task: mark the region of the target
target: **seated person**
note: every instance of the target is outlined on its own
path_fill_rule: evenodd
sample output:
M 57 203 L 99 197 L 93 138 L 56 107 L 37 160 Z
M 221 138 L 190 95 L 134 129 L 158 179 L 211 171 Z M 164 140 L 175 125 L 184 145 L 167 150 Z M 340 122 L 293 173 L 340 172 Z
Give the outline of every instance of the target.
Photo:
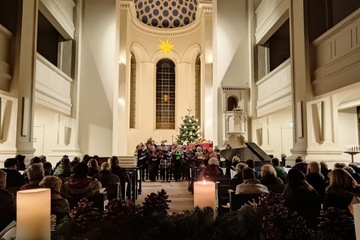
M 60 161 L 60 162 L 56 168 L 54 172 L 54 176 L 57 176 L 62 179 L 66 179 L 65 178 L 70 176 L 71 174 L 71 166 L 70 161 L 67 155 L 64 155 Z
M 1 231 L 14 220 L 15 220 L 16 216 L 16 212 L 15 201 L 13 196 L 10 192 L 6 190 L 6 181 L 7 175 L 5 171 L 0 170 L 0 203 L 1 201 L 0 208 L 0 231 Z
M 255 177 L 256 178 L 260 177 L 258 175 L 258 174 L 255 169 L 255 164 L 254 160 L 250 159 L 246 160 L 245 162 L 248 166 L 248 168 L 252 169 L 254 171 Z
M 107 188 L 108 199 L 112 199 L 117 197 L 117 189 L 116 189 L 110 186 L 120 183 L 120 180 L 118 176 L 114 174 L 110 171 L 111 167 L 109 163 L 107 162 L 103 162 L 101 166 L 101 170 L 96 176 L 95 174 L 95 178 L 99 180 L 102 186 L 102 187 Z M 121 189 L 119 187 L 119 189 L 121 193 Z
M 259 181 L 255 176 L 255 171 L 252 169 L 248 167 L 249 168 L 246 168 L 242 171 L 243 183 L 240 184 L 236 186 L 236 189 L 235 194 L 258 194 L 269 193 L 268 188 Z
M 240 161 L 241 161 L 239 156 L 233 156 L 231 163 L 232 164 L 226 167 L 226 171 L 225 175 L 226 175 L 230 176 L 231 172 L 231 170 L 237 171 L 235 169 L 235 168 L 238 163 L 240 163 Z
M 323 199 L 325 195 L 325 190 L 327 186 L 326 181 L 323 175 L 321 174 L 320 169 L 320 164 L 317 162 L 313 161 L 308 164 L 308 172 L 306 175 L 306 181 L 319 193 L 322 198 Z
M 53 175 L 54 172 L 52 168 L 52 164 L 50 162 L 47 162 L 43 163 L 43 165 L 45 176 L 52 175 Z
M 17 160 L 14 158 L 9 158 L 5 160 L 4 165 L 5 168 L 3 169 L 2 170 L 7 173 L 6 182 L 6 187 L 10 192 L 15 193 L 21 186 L 25 184 L 25 180 L 24 178 L 17 169 L 18 163 L 17 165 Z
M 98 167 L 98 163 L 96 159 L 95 158 L 91 158 L 88 163 L 89 164 L 87 164 L 89 168 L 88 172 L 88 176 L 93 177 L 97 174 L 99 173 Z
M 271 161 L 272 166 L 274 167 L 276 171 L 277 177 L 279 177 L 282 181 L 284 183 L 286 182 L 287 174 L 287 173 L 283 166 L 282 168 L 280 165 L 280 162 L 278 158 L 272 158 Z
M 296 168 L 291 168 L 288 173 L 287 183 L 285 187 L 283 195 L 285 202 L 285 206 L 289 208 L 290 210 L 295 211 L 305 220 L 306 224 L 309 228 L 316 228 L 318 223 L 318 217 L 320 213 L 322 198 L 317 192 L 306 180 L 304 173 L 300 170 Z
M 275 168 L 271 165 L 270 164 L 266 164 L 261 167 L 261 174 L 260 182 L 265 185 L 282 184 L 283 184 L 283 182 L 281 178 L 277 177 L 277 173 Z
M 235 168 L 236 172 L 237 172 L 234 176 L 230 181 L 229 184 L 230 184 L 232 189 L 235 190 L 237 185 L 243 183 L 242 171 L 246 168 L 247 168 L 247 165 L 244 163 L 238 163 Z
M 200 180 L 204 179 L 207 180 L 216 181 L 218 176 L 223 176 L 223 172 L 221 168 L 219 166 L 219 162 L 217 158 L 215 157 L 211 158 L 210 158 L 208 162 L 208 166 L 201 172 L 199 177 Z
M 63 198 L 60 194 L 61 187 L 62 183 L 62 181 L 59 177 L 53 176 L 45 176 L 41 182 L 39 184 L 40 187 L 45 188 L 50 188 L 51 190 L 51 214 L 53 214 L 57 216 L 57 221 L 61 220 L 64 217 L 69 213 L 70 209 L 69 203 L 67 199 Z
M 330 207 L 334 207 L 346 211 L 347 215 L 352 217 L 353 213 L 352 205 L 360 202 L 359 199 L 360 192 L 354 179 L 347 171 L 341 168 L 334 168 L 329 174 L 330 181 L 329 185 L 326 190 L 326 193 L 323 204 L 323 208 L 326 209 Z
M 25 172 L 26 172 L 27 178 L 29 181 L 30 182 L 26 184 L 22 186 L 21 186 L 20 190 L 23 190 L 40 188 L 39 184 L 42 180 L 44 176 L 44 171 L 42 163 L 34 163 L 27 168 Z
M 100 181 L 103 187 L 107 187 L 108 185 L 112 185 L 120 182 L 120 181 L 119 177 L 111 172 L 111 167 L 109 163 L 107 162 L 103 162 L 101 166 L 101 171 L 94 177 Z
M 72 174 L 64 180 L 61 191 L 62 195 L 69 200 L 71 206 L 75 206 L 80 199 L 92 197 L 99 194 L 101 188 L 101 184 L 98 180 L 91 177 L 87 176 L 88 172 L 88 165 L 82 162 L 75 165 L 72 169 Z

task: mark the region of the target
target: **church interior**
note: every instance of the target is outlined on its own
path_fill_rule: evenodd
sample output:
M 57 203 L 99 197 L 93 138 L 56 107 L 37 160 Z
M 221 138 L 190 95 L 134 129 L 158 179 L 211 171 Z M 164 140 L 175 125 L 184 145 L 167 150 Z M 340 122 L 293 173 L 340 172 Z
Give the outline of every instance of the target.
M 65 155 L 70 159 L 96 155 L 106 160 L 112 156 L 118 157 L 120 166 L 133 167 L 137 165 L 134 153 L 138 145 L 152 139 L 155 144 L 176 144 L 184 117 L 191 114 L 199 125 L 199 141 L 221 150 L 228 148 L 234 149 L 253 146 L 266 155 L 280 159 L 286 157 L 286 166 L 294 166 L 299 156 L 307 162 L 323 162 L 332 167 L 336 163 L 348 164 L 360 162 L 360 39 L 360 4 L 358 0 L 92 0 L 0 0 L 0 168 L 8 158 L 23 155 L 26 166 L 34 156 L 43 156 L 55 166 Z M 192 201 L 194 196 L 185 194 L 185 198 Z M 180 144 L 194 144 L 189 141 Z
M 221 1 L 199 0 L 167 1 L 153 0 L 144 1 L 118 0 L 97 1 L 66 0 L 62 1 L 50 0 L 11 1 L 1 0 L 0 20 L 1 38 L 0 97 L 1 101 L 0 128 L 1 132 L 0 161 L 21 153 L 28 160 L 35 156 L 46 155 L 49 160 L 56 162 L 65 154 L 70 156 L 97 155 L 105 157 L 116 155 L 125 161 L 133 156 L 136 145 L 151 137 L 158 143 L 163 142 L 174 143 L 182 117 L 190 111 L 200 122 L 202 138 L 223 149 L 228 143 L 235 148 L 242 144 L 240 139 L 258 144 L 266 153 L 275 156 L 286 155 L 290 163 L 299 155 L 310 161 L 349 162 L 352 158 L 344 152 L 352 148 L 358 150 L 360 130 L 359 85 L 359 5 L 357 1 L 348 0 L 344 5 L 340 1 L 234 0 Z

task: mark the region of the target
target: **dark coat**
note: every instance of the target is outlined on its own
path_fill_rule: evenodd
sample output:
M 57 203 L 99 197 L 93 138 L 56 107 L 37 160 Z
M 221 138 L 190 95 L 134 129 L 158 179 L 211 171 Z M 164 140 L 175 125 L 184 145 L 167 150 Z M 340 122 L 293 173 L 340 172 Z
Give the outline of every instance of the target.
M 0 217 L 0 231 L 3 229 L 16 218 L 16 212 L 15 201 L 13 196 L 10 192 L 5 189 L 0 187 Z

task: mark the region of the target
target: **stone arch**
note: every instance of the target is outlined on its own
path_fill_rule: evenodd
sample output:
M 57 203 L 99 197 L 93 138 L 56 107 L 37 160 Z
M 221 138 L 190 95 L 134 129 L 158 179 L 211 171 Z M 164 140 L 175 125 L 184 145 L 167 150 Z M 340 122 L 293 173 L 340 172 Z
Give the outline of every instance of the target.
M 150 57 L 148 53 L 145 48 L 141 45 L 137 43 L 133 43 L 130 48 L 130 50 L 134 55 L 138 62 L 148 62 L 150 59 Z

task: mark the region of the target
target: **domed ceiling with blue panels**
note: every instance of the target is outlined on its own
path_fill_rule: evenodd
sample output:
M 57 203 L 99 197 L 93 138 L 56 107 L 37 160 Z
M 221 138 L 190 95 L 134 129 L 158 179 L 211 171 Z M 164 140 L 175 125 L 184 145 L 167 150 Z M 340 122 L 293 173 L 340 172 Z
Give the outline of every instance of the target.
M 198 0 L 134 0 L 136 11 L 137 17 L 141 22 L 150 26 L 161 28 L 175 28 L 184 26 L 189 24 L 196 19 L 196 13 L 198 5 Z

